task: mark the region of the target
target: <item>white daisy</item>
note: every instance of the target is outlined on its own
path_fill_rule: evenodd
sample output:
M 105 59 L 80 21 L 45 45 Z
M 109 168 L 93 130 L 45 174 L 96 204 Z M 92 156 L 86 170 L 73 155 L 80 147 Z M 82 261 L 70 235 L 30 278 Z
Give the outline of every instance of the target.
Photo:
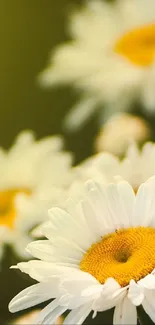
M 14 248 L 16 252 L 22 256 L 25 255 L 25 247 L 32 239 L 30 236 L 30 230 L 39 223 L 45 220 L 46 216 L 46 212 L 49 206 L 56 204 L 58 193 L 67 186 L 71 179 L 71 163 L 72 157 L 67 153 L 62 151 L 63 140 L 60 137 L 52 136 L 36 142 L 33 132 L 28 131 L 20 133 L 11 149 L 8 152 L 1 148 L 0 151 L 0 232 L 1 236 L 0 245 L 1 254 L 3 253 L 3 244 L 10 244 Z
M 68 202 L 67 211 L 56 208 L 51 209 L 49 213 L 50 221 L 42 227 L 42 232 L 49 239 L 35 242 L 28 245 L 27 251 L 38 259 L 18 264 L 17 268 L 28 274 L 39 283 L 27 288 L 16 296 L 11 302 L 9 308 L 12 313 L 54 298 L 41 312 L 34 324 L 53 324 L 57 317 L 68 309 L 72 310 L 65 320 L 63 324 L 82 324 L 92 310 L 94 318 L 97 313 L 115 307 L 113 324 L 137 324 L 137 317 L 136 306 L 142 305 L 147 314 L 155 321 L 155 220 L 154 216 L 155 206 L 155 177 L 141 185 L 136 195 L 131 186 L 124 181 L 117 184 L 100 185 L 90 180 L 86 185 L 86 195 L 77 205 L 71 198 Z
M 155 59 L 155 0 L 119 0 L 111 2 L 101 1 L 93 1 L 87 1 L 86 5 L 73 15 L 70 19 L 70 33 L 72 40 L 67 44 L 59 46 L 50 60 L 47 68 L 43 73 L 41 77 L 41 81 L 43 85 L 48 86 L 53 85 L 58 83 L 63 84 L 68 83 L 83 92 L 83 96 L 80 102 L 68 116 L 66 122 L 66 126 L 71 129 L 79 128 L 95 111 L 97 106 L 104 106 L 103 116 L 112 114 L 114 110 L 117 111 L 128 110 L 135 101 L 139 100 L 147 110 L 152 111 L 155 106 Z
M 95 142 L 95 151 L 98 152 L 106 151 L 116 155 L 123 155 L 126 151 L 130 143 L 134 141 L 138 144 L 142 144 L 145 141 L 149 139 L 151 134 L 149 125 L 146 121 L 140 117 L 131 114 L 125 113 L 119 113 L 121 114 L 116 114 L 111 117 L 107 122 L 103 124 L 99 132 L 96 137 Z

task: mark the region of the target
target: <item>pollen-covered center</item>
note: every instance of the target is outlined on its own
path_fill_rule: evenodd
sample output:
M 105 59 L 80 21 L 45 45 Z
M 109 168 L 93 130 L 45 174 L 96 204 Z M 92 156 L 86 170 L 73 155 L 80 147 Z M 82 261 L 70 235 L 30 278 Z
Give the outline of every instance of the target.
M 15 199 L 18 194 L 24 194 L 29 195 L 30 193 L 30 191 L 26 189 L 10 189 L 8 190 L 0 191 L 0 225 L 4 225 L 10 228 L 13 228 L 14 222 L 16 216 L 16 212 Z
M 100 283 L 104 284 L 107 279 L 112 277 L 123 287 L 129 284 L 130 280 L 133 279 L 136 281 L 140 280 L 151 272 L 152 272 L 155 267 L 155 229 L 151 228 L 137 227 L 139 228 L 134 228 L 122 229 L 116 232 L 111 234 L 104 237 L 97 243 L 92 245 L 86 253 L 80 263 L 80 269 L 93 275 Z
M 141 66 L 147 66 L 153 63 L 153 62 L 155 55 L 155 24 L 151 24 L 149 25 L 144 26 L 132 30 L 123 35 L 116 43 L 114 47 L 114 51 L 119 54 L 122 55 L 127 58 L 135 64 Z

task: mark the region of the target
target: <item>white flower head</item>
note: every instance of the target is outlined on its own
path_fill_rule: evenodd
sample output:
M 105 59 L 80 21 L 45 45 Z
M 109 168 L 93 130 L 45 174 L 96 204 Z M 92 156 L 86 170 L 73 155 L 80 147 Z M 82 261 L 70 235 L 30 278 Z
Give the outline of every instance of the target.
M 119 113 L 121 114 L 116 114 L 111 117 L 105 124 L 103 124 L 95 140 L 95 151 L 98 152 L 106 151 L 116 155 L 123 155 L 126 151 L 130 143 L 134 141 L 138 144 L 140 144 L 149 139 L 151 134 L 149 125 L 145 120 L 140 117 L 131 114 L 125 113 Z
M 71 198 L 68 202 L 68 206 L 66 211 L 54 207 L 49 212 L 49 223 L 43 226 L 42 231 L 48 240 L 37 241 L 28 245 L 27 249 L 37 260 L 17 264 L 20 270 L 28 274 L 39 283 L 27 288 L 16 296 L 11 302 L 9 308 L 12 313 L 54 298 L 41 312 L 34 324 L 53 324 L 57 318 L 68 309 L 71 310 L 63 324 L 82 324 L 92 310 L 94 318 L 97 313 L 115 307 L 113 324 L 137 324 L 137 317 L 136 306 L 142 305 L 147 314 L 155 321 L 155 220 L 154 216 L 155 206 L 155 177 L 141 185 L 136 195 L 128 183 L 124 181 L 114 184 L 102 185 L 90 180 L 86 185 L 86 194 L 80 202 L 75 203 Z
M 32 228 L 44 221 L 47 216 L 47 209 L 56 203 L 58 198 L 58 194 L 63 189 L 68 186 L 72 178 L 71 173 L 72 158 L 70 154 L 62 150 L 63 144 L 61 137 L 55 136 L 47 137 L 41 140 L 36 141 L 32 131 L 24 131 L 19 134 L 11 149 L 7 151 L 1 148 L 0 151 L 0 235 L 0 252 L 3 253 L 3 244 L 10 244 L 17 253 L 23 257 L 25 254 L 25 247 L 32 239 L 30 232 Z
M 62 84 L 68 83 L 83 92 L 83 96 L 81 100 L 74 109 L 67 117 L 66 124 L 68 128 L 73 130 L 79 127 L 96 111 L 97 107 L 102 107 L 104 119 L 115 111 L 123 111 L 128 110 L 135 101 L 139 100 L 148 111 L 154 111 L 155 103 L 155 94 L 154 90 L 155 86 L 155 18 L 154 14 L 155 10 L 155 0 L 119 0 L 110 2 L 94 0 L 86 2 L 85 7 L 75 13 L 70 19 L 70 32 L 72 39 L 68 44 L 60 45 L 55 51 L 49 62 L 48 66 L 41 76 L 41 83 L 45 86 L 51 86 L 59 83 Z

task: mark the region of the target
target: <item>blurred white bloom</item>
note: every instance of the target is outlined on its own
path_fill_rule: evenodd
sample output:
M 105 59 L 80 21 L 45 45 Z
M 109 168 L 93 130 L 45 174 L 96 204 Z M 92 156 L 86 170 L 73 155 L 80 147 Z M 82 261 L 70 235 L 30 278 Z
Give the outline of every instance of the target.
M 26 249 L 36 258 L 28 262 L 20 263 L 13 267 L 19 269 L 37 281 L 38 283 L 23 290 L 10 302 L 9 309 L 13 313 L 47 301 L 47 306 L 40 313 L 34 324 L 52 324 L 67 310 L 71 311 L 62 324 L 67 325 L 77 324 L 81 325 L 93 310 L 93 318 L 100 312 L 114 308 L 113 324 L 137 324 L 137 314 L 136 307 L 142 305 L 145 311 L 155 323 L 155 306 L 154 302 L 155 292 L 155 176 L 140 186 L 136 195 L 128 182 L 122 181 L 117 184 L 110 184 L 106 185 L 90 181 L 85 186 L 86 195 L 76 204 L 71 198 L 66 211 L 58 208 L 52 208 L 49 212 L 49 218 L 48 225 L 42 227 L 42 232 L 48 239 L 30 243 Z M 51 298 L 53 302 L 48 302 Z
M 38 316 L 40 312 L 40 310 L 37 310 L 33 311 L 21 317 L 20 317 L 11 323 L 13 325 L 30 325 L 35 324 L 35 321 Z M 63 319 L 64 318 L 60 317 L 56 320 L 55 325 L 61 325 L 63 323 Z
M 39 309 L 28 313 L 25 315 L 18 318 L 11 323 L 13 325 L 30 325 L 34 324 L 34 322 L 37 316 L 39 315 L 40 311 Z
M 108 153 L 101 153 L 93 156 L 88 159 L 78 166 L 77 171 L 78 179 L 81 180 L 81 187 L 83 182 L 89 179 L 93 179 L 99 182 L 107 183 L 112 182 L 116 182 L 121 179 L 123 179 L 130 183 L 130 184 L 136 192 L 142 183 L 146 181 L 151 177 L 155 175 L 155 143 L 147 142 L 140 151 L 134 142 L 128 148 L 127 152 L 122 160 L 118 158 L 118 157 Z
M 19 255 L 23 256 L 25 253 L 25 247 L 30 240 L 31 242 L 30 233 L 31 229 L 41 222 L 47 219 L 47 209 L 53 205 L 55 205 L 58 199 L 58 194 L 70 184 L 72 177 L 71 171 L 72 159 L 70 154 L 62 150 L 63 142 L 61 138 L 57 136 L 53 136 L 45 138 L 39 141 L 35 140 L 33 133 L 29 131 L 20 133 L 11 149 L 7 151 L 0 149 L 0 235 L 0 248 L 2 254 L 3 248 L 3 244 L 10 244 Z
M 59 207 L 66 208 L 69 196 L 73 198 L 75 203 L 79 201 L 85 193 L 84 183 L 89 180 L 92 179 L 99 183 L 107 184 L 110 183 L 116 183 L 123 179 L 127 181 L 132 187 L 136 193 L 141 184 L 148 180 L 151 177 L 155 175 L 155 143 L 147 142 L 140 151 L 135 143 L 130 144 L 123 160 L 109 153 L 100 153 L 92 156 L 85 160 L 80 164 L 72 168 L 72 172 L 74 176 L 73 180 L 68 187 L 62 190 L 60 198 L 58 202 Z M 33 235 L 36 237 L 41 237 L 41 232 L 42 224 L 34 229 Z M 44 225 L 48 224 L 48 221 L 45 221 Z
M 131 142 L 134 141 L 139 144 L 142 143 L 148 139 L 150 135 L 150 130 L 149 126 L 145 120 L 137 116 L 125 113 L 121 113 L 113 116 L 104 124 L 96 138 L 95 143 L 95 149 L 97 152 L 106 151 L 116 155 L 123 155 Z
M 66 126 L 73 130 L 79 127 L 96 111 L 97 107 L 102 106 L 102 115 L 106 118 L 111 115 L 114 111 L 123 111 L 128 110 L 133 103 L 139 100 L 144 107 L 149 111 L 155 111 L 155 13 L 155 0 L 119 0 L 110 2 L 93 0 L 95 1 L 87 1 L 86 5 L 73 15 L 70 19 L 70 27 L 69 29 L 72 40 L 68 44 L 60 45 L 55 51 L 54 55 L 50 58 L 48 66 L 41 76 L 41 83 L 45 86 L 52 86 L 56 84 L 70 84 L 83 93 L 81 100 L 69 114 L 66 120 Z

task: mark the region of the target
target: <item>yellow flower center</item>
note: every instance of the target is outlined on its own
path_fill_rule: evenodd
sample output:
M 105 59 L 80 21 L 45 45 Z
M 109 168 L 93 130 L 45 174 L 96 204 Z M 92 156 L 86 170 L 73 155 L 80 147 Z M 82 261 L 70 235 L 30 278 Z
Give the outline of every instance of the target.
M 8 228 L 13 228 L 16 215 L 15 198 L 17 194 L 25 194 L 29 195 L 30 193 L 30 191 L 25 189 L 8 189 L 10 190 L 0 191 L 0 225 L 4 225 L 10 227 Z
M 111 234 L 104 237 L 97 243 L 92 245 L 86 253 L 80 263 L 80 269 L 93 275 L 100 283 L 104 284 L 107 279 L 111 277 L 113 278 L 123 287 L 129 284 L 130 280 L 133 279 L 137 281 L 143 278 L 147 275 L 152 272 L 155 267 L 155 229 L 151 228 L 138 227 L 134 228 L 122 229 L 116 232 Z
M 147 66 L 152 64 L 155 57 L 155 24 L 150 24 L 152 25 L 147 25 L 140 28 L 137 28 L 132 30 L 128 32 L 121 38 L 116 42 L 114 49 L 115 52 L 126 57 L 127 58 L 135 64 L 141 66 Z

